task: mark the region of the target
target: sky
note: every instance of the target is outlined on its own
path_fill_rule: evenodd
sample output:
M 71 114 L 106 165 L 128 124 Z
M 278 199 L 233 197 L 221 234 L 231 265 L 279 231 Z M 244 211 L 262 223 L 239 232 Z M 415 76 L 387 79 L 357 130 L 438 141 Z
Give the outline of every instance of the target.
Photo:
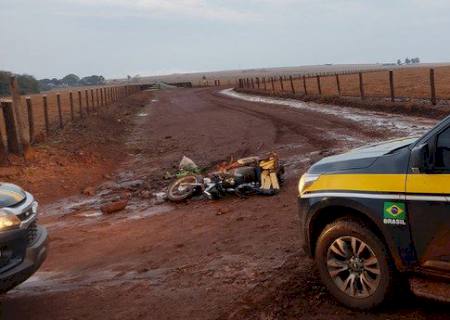
M 420 57 L 423 62 L 446 62 L 450 60 L 450 14 L 450 1 L 446 0 L 0 0 L 0 70 L 31 74 L 38 78 L 58 78 L 73 72 L 81 76 L 100 74 L 108 78 L 122 78 L 128 75 L 144 76 L 175 73 L 324 64 L 394 62 L 399 58 Z

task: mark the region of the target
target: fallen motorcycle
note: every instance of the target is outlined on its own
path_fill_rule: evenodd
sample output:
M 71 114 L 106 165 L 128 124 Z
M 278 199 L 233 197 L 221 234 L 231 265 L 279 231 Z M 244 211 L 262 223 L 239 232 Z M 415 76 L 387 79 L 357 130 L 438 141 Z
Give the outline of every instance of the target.
M 275 153 L 271 153 L 267 158 L 251 157 L 238 160 L 227 164 L 223 164 L 215 171 L 205 176 L 192 174 L 180 178 L 174 181 L 168 188 L 168 199 L 175 202 L 179 202 L 189 198 L 195 195 L 203 195 L 210 199 L 219 199 L 223 197 L 227 194 L 234 194 L 241 197 L 252 194 L 275 195 L 280 189 L 280 185 L 283 181 L 284 167 L 279 161 L 278 157 Z

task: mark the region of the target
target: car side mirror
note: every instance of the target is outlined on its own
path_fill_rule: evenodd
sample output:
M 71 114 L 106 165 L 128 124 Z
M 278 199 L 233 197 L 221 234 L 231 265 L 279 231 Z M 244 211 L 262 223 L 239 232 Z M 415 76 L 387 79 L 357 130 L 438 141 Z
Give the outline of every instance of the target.
M 411 169 L 413 173 L 426 173 L 431 171 L 433 167 L 433 166 L 430 155 L 430 147 L 428 143 L 423 143 L 413 148 L 411 152 Z

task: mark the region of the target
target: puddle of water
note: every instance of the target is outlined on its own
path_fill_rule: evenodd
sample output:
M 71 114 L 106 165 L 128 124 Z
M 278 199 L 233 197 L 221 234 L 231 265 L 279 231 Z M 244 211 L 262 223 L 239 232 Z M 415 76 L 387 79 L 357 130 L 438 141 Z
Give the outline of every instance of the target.
M 435 120 L 425 118 L 394 114 L 348 107 L 299 101 L 299 100 L 260 96 L 236 92 L 234 89 L 226 89 L 219 92 L 223 95 L 251 102 L 255 102 L 280 105 L 316 112 L 332 115 L 354 121 L 367 127 L 379 127 L 401 133 L 403 136 L 414 135 L 420 135 L 426 132 L 438 122 Z
M 173 269 L 164 268 L 139 271 L 140 267 L 128 266 L 129 271 L 98 270 L 92 270 L 81 273 L 77 272 L 44 272 L 40 271 L 35 274 L 26 281 L 8 293 L 10 295 L 22 296 L 27 295 L 39 295 L 47 293 L 71 291 L 85 287 L 101 286 L 106 287 L 116 286 L 129 283 L 147 281 L 151 285 L 159 285 L 163 283 L 163 280 Z M 108 267 L 114 269 L 114 265 Z
M 155 205 L 149 201 L 138 199 L 132 199 L 124 210 L 110 215 L 103 215 L 99 209 L 99 205 L 102 201 L 101 197 L 98 195 L 85 200 L 82 196 L 63 199 L 42 208 L 43 216 L 57 217 L 58 219 L 55 221 L 44 223 L 50 229 L 60 229 L 66 227 L 83 226 L 105 222 L 120 223 L 124 221 L 144 219 L 151 217 L 155 215 L 167 213 L 175 209 L 170 204 Z
M 97 218 L 102 216 L 103 215 L 101 211 L 94 210 L 90 211 L 84 212 L 78 215 L 78 216 L 82 217 L 91 218 Z
M 148 115 L 148 113 L 141 113 L 137 114 L 137 117 L 147 117 Z
M 129 215 L 127 219 L 132 220 L 137 220 L 146 218 L 160 214 L 166 213 L 171 211 L 175 208 L 169 205 L 159 205 L 161 206 L 156 206 L 147 208 L 141 211 L 134 213 L 131 215 Z

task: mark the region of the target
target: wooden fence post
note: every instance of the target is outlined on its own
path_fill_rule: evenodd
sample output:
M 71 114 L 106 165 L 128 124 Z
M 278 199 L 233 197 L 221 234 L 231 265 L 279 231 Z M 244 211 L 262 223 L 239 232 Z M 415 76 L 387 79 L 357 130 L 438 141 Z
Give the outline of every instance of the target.
M 95 92 L 96 97 L 96 101 L 97 109 L 100 105 L 99 100 L 99 91 L 97 87 L 95 90 L 96 94 Z
M 294 94 L 296 93 L 295 90 L 293 81 L 293 77 L 291 76 L 289 76 L 289 78 L 291 86 L 292 94 L 296 95 Z
M 17 154 L 23 155 L 24 151 L 27 152 L 29 148 L 28 140 L 25 135 L 23 122 L 22 107 L 22 101 L 18 84 L 16 76 L 11 76 L 9 85 L 12 98 L 12 104 L 14 120 L 16 124 L 16 128 L 19 141 L 19 148 Z
M 360 95 L 361 99 L 365 99 L 364 85 L 363 78 L 363 73 L 361 72 L 359 72 L 359 81 Z
M 85 90 L 85 94 L 86 108 L 87 114 L 91 113 L 90 112 L 90 110 L 89 95 L 88 90 Z
M 32 144 L 34 140 L 35 131 L 34 126 L 34 114 L 33 109 L 32 102 L 30 97 L 26 97 L 27 113 L 28 120 L 29 136 L 29 143 Z
M 263 83 L 264 91 L 267 91 L 266 79 L 264 76 L 262 79 Z
M 100 96 L 101 106 L 104 106 L 104 103 L 103 90 L 102 88 L 99 89 L 100 93 Z
M 92 108 L 94 111 L 95 107 L 94 92 L 94 90 L 92 89 L 90 90 L 91 96 L 91 102 Z
M 435 78 L 435 71 L 434 69 L 430 69 L 430 80 L 431 98 L 431 103 L 434 105 L 438 104 L 437 103 L 436 95 Z
M 44 117 L 46 133 L 48 135 L 50 130 L 49 119 L 48 109 L 48 105 L 47 96 L 45 95 L 44 94 L 43 99 Z
M 304 74 L 303 76 L 303 80 L 304 94 L 307 95 L 308 95 L 307 90 L 306 80 L 306 76 Z
M 271 77 L 272 92 L 275 93 L 275 88 L 274 81 L 273 77 Z
M 12 153 L 22 155 L 23 153 L 23 148 L 20 139 L 19 133 L 17 129 L 18 124 L 15 118 L 14 110 L 12 101 L 3 101 L 2 104 L 3 116 L 5 121 L 5 125 L 7 137 L 7 150 Z
M 78 91 L 79 108 L 80 119 L 81 118 L 83 118 L 82 101 L 82 95 L 81 91 Z
M 69 92 L 69 97 L 70 109 L 71 117 L 71 121 L 74 121 L 75 118 L 74 113 L 74 108 L 73 93 L 71 92 Z
M 394 77 L 394 73 L 391 69 L 391 71 L 389 71 L 389 75 L 390 89 L 391 102 L 395 102 L 395 94 Z
M 282 94 L 284 92 L 284 88 L 283 79 L 281 75 L 279 78 L 281 89 Z
M 256 77 L 256 80 L 257 88 L 260 89 L 260 84 L 259 77 Z
M 316 77 L 317 81 L 318 91 L 320 96 L 322 95 L 321 84 L 320 76 L 318 74 Z
M 4 143 L 3 137 L 1 131 L 0 132 L 0 163 L 5 164 L 9 163 L 8 162 L 8 152 Z M 2 108 L 1 106 L 0 104 L 0 108 Z
M 254 80 L 255 79 L 251 78 L 251 88 L 254 89 L 255 88 L 254 84 Z
M 341 96 L 341 92 L 340 79 L 339 74 L 336 74 L 336 83 L 337 87 L 338 95 Z
M 63 122 L 62 110 L 61 103 L 60 95 L 59 92 L 56 96 L 57 100 L 57 105 L 59 120 L 59 127 L 62 129 L 64 125 Z

